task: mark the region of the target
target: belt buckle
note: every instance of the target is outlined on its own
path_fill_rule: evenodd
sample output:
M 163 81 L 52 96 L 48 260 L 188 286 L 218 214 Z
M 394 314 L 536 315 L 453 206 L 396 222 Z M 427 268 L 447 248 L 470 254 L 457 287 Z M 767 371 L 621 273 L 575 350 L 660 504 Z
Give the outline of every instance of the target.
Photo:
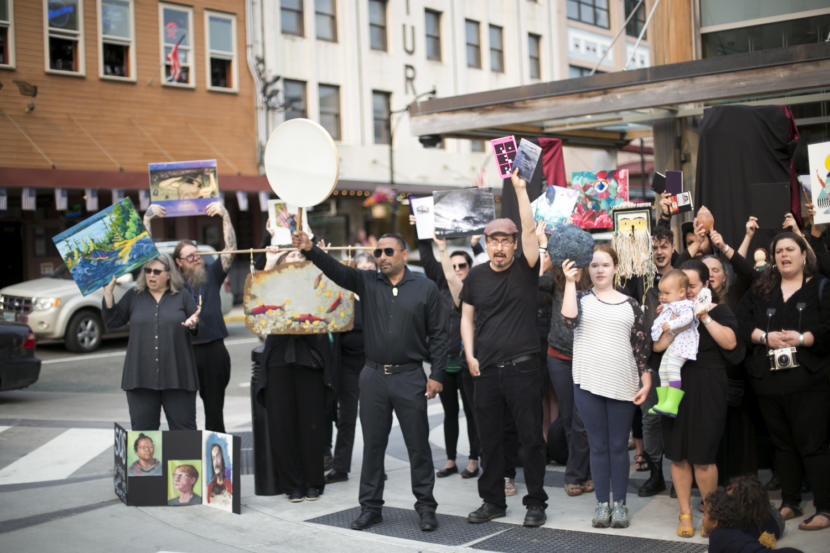
M 383 366 L 382 364 L 383 370 L 385 375 L 390 375 L 394 374 L 389 370 L 395 365 L 391 364 L 384 364 Z

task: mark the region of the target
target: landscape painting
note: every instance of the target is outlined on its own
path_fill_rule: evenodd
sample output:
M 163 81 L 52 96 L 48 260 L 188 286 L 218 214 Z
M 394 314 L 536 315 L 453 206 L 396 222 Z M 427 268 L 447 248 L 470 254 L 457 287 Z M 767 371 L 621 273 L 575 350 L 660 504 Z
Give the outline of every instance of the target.
M 628 200 L 628 169 L 601 171 L 595 173 L 589 171 L 573 173 L 570 187 L 578 192 L 578 199 L 572 217 L 572 222 L 583 229 L 609 229 L 613 227 L 612 211 L 622 203 Z
M 445 191 L 435 191 L 433 195 L 434 201 L 433 215 L 435 236 L 439 238 L 448 238 L 481 234 L 486 224 L 495 218 L 495 208 L 493 192 L 490 188 L 470 188 Z
M 353 293 L 338 286 L 324 275 L 321 270 L 309 261 L 295 263 L 285 263 L 270 271 L 258 271 L 246 277 L 243 302 L 246 327 L 252 332 L 259 335 L 278 334 L 317 334 L 352 330 L 354 315 L 354 302 Z
M 152 203 L 162 205 L 165 209 L 165 217 L 200 215 L 204 214 L 207 206 L 219 198 L 216 160 L 199 160 L 190 161 L 149 164 L 150 194 Z
M 53 237 L 55 245 L 82 294 L 86 296 L 109 282 L 112 276 L 120 276 L 129 272 L 155 258 L 158 253 L 129 197 L 119 202 L 99 212 L 85 220 Z

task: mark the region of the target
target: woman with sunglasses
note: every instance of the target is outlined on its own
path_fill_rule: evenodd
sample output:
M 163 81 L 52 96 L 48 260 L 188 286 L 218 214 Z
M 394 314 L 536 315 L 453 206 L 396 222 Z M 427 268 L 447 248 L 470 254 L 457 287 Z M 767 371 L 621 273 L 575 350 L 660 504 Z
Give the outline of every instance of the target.
M 169 255 L 160 255 L 144 265 L 134 286 L 115 304 L 113 295 L 115 276 L 104 288 L 104 320 L 107 327 L 115 328 L 129 323 L 130 331 L 122 377 L 122 389 L 126 392 L 132 430 L 158 430 L 160 426 L 160 411 L 163 406 L 170 430 L 196 430 L 195 396 L 198 389 L 198 379 L 190 335 L 196 329 L 200 308 L 190 294 L 180 292 L 183 286 L 183 279 Z

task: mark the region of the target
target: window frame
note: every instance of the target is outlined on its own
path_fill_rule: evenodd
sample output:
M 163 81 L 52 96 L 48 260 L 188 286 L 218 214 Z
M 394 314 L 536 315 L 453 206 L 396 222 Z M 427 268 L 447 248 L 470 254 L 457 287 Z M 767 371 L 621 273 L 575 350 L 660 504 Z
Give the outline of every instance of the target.
M 314 0 L 315 4 L 314 6 L 315 24 L 315 39 L 323 41 L 337 43 L 339 38 L 337 22 L 337 0 L 331 0 L 332 13 L 322 12 L 318 10 L 317 5 L 318 0 Z M 321 37 L 317 31 L 318 18 L 326 18 L 327 20 L 332 22 L 333 38 Z
M 281 34 L 294 36 L 305 37 L 305 22 L 304 13 L 305 11 L 304 0 L 298 0 L 299 4 L 299 10 L 292 8 L 284 7 L 282 1 L 282 0 L 279 1 L 280 15 L 280 30 Z M 297 32 L 291 31 L 287 31 L 282 24 L 282 17 L 283 11 L 286 11 L 299 14 L 299 28 Z
M 204 14 L 205 58 L 206 89 L 210 91 L 228 93 L 238 93 L 239 89 L 238 82 L 238 59 L 236 14 L 205 9 Z M 231 20 L 231 37 L 232 53 L 230 57 L 224 52 L 217 51 L 215 56 L 210 47 L 210 16 Z M 211 83 L 212 75 L 211 62 L 212 58 L 223 59 L 231 62 L 230 78 L 231 76 L 233 86 L 227 87 L 216 86 Z
M 295 79 L 283 79 L 283 104 L 285 108 L 284 111 L 284 121 L 296 118 L 308 118 L 308 85 L 307 81 Z M 301 85 L 302 93 L 302 111 L 289 109 L 288 104 L 288 96 L 286 92 L 289 83 Z M 288 118 L 289 113 L 294 112 L 295 110 L 298 114 Z
M 391 145 L 392 141 L 391 120 L 392 115 L 391 110 L 391 92 L 373 89 L 372 92 L 372 104 L 373 126 L 373 144 Z M 385 114 L 386 118 L 384 119 L 376 117 L 375 106 L 375 100 L 376 96 L 385 98 L 386 113 Z M 375 131 L 376 122 L 379 121 L 386 121 L 385 129 L 387 141 L 378 141 L 378 137 Z M 380 139 L 383 140 L 384 136 Z
M 16 67 L 15 47 L 14 34 L 14 0 L 0 0 L 6 3 L 8 19 L 0 21 L 0 25 L 6 29 L 7 63 L 0 63 L 0 69 L 15 69 Z
M 643 3 L 626 26 L 626 36 L 636 38 L 638 37 L 641 30 L 645 27 L 646 15 L 646 2 Z M 635 7 L 638 0 L 625 0 L 623 4 L 624 12 L 624 21 L 629 17 L 629 9 Z M 629 31 L 629 27 L 633 25 L 636 29 L 633 35 Z M 643 35 L 643 40 L 647 40 L 647 31 Z
M 482 69 L 481 58 L 481 26 L 479 21 L 469 19 L 465 19 L 465 50 L 466 66 L 469 68 Z M 468 26 L 471 24 L 475 25 L 477 43 L 470 43 L 469 40 Z M 470 63 L 470 47 L 474 47 L 477 53 L 475 62 L 478 62 L 475 65 Z
M 441 27 L 442 12 L 428 8 L 424 9 L 425 17 L 425 56 L 427 60 L 436 61 L 441 62 L 443 57 L 442 52 Z M 430 56 L 430 42 L 437 42 L 437 57 Z M 435 34 L 430 34 L 429 16 L 435 16 Z
M 188 33 L 193 33 L 193 8 L 189 6 L 160 2 L 159 5 L 159 16 L 160 64 L 161 82 L 163 86 L 194 89 L 197 81 L 194 49 L 195 43 L 193 35 L 190 38 L 189 45 L 183 48 L 187 49 L 189 64 L 180 64 L 188 69 L 188 74 L 189 78 L 188 82 L 169 82 L 166 80 L 165 69 L 166 64 L 164 10 L 170 9 L 187 13 L 188 17 Z M 181 44 L 178 50 L 182 50 Z
M 610 8 L 608 0 L 606 0 L 606 8 L 598 8 L 596 4 L 598 0 L 566 0 L 566 15 L 567 19 L 574 21 L 604 29 L 610 29 Z M 592 10 L 592 21 L 586 21 L 581 18 L 582 6 L 589 6 Z M 606 16 L 606 25 L 601 25 L 597 23 L 597 12 L 604 12 Z M 575 4 L 579 13 L 577 17 L 571 17 L 568 13 L 568 7 Z
M 327 130 L 334 140 L 338 142 L 342 140 L 342 134 L 341 97 L 340 92 L 341 88 L 339 85 L 324 83 L 318 83 L 318 119 L 321 125 Z M 320 93 L 323 88 L 333 89 L 336 93 L 337 105 L 335 112 L 328 111 L 324 112 L 321 93 Z M 336 132 L 334 133 L 323 124 L 323 114 L 332 115 L 336 118 Z
M 137 78 L 137 72 L 135 48 L 135 15 L 134 6 L 135 0 L 120 0 L 128 3 L 130 20 L 129 25 L 130 39 L 126 40 L 120 37 L 114 37 L 107 39 L 103 33 L 103 14 L 102 12 L 104 0 L 97 0 L 98 18 L 97 17 L 98 46 L 99 78 L 103 80 L 111 80 L 127 82 L 136 82 Z M 104 43 L 126 45 L 128 48 L 128 74 L 124 76 L 112 75 L 105 74 L 104 70 L 105 66 L 104 59 Z
M 48 0 L 42 0 L 43 11 L 44 53 L 45 72 L 49 74 L 82 77 L 86 77 L 85 58 L 85 53 L 84 10 L 84 0 L 77 0 L 77 11 L 78 31 L 65 31 L 59 30 L 53 31 L 54 35 L 50 33 Z M 73 40 L 76 42 L 77 64 L 77 70 L 52 69 L 50 65 L 50 52 L 49 41 L 52 36 L 65 40 Z
M 369 0 L 368 2 L 369 42 L 370 50 L 388 52 L 389 45 L 388 26 L 388 4 L 386 0 Z M 371 21 L 371 7 L 373 3 L 383 6 L 383 24 L 382 26 Z M 372 28 L 378 28 L 383 30 L 383 47 L 379 48 L 374 45 L 372 39 Z
M 490 55 L 490 71 L 498 73 L 505 73 L 504 54 L 504 32 L 503 27 L 497 25 L 489 24 L 488 27 L 488 47 Z M 493 42 L 493 34 L 494 30 L 498 36 L 499 48 L 495 48 Z M 499 67 L 495 67 L 493 63 L 498 61 Z
M 529 78 L 534 79 L 542 79 L 541 51 L 542 35 L 528 32 L 528 50 Z M 536 54 L 534 57 L 531 46 L 534 42 L 535 40 Z M 536 73 L 534 76 L 534 68 Z

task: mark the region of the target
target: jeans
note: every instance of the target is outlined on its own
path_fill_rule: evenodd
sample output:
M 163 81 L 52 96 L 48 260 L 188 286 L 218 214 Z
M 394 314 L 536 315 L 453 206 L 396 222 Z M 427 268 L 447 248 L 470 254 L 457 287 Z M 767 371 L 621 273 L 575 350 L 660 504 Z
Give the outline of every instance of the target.
M 588 439 L 582 419 L 574 407 L 574 392 L 572 374 L 572 362 L 547 355 L 547 367 L 549 377 L 558 401 L 559 413 L 565 431 L 568 447 L 568 458 L 565 473 L 565 483 L 580 484 L 590 478 L 589 461 L 589 450 Z

